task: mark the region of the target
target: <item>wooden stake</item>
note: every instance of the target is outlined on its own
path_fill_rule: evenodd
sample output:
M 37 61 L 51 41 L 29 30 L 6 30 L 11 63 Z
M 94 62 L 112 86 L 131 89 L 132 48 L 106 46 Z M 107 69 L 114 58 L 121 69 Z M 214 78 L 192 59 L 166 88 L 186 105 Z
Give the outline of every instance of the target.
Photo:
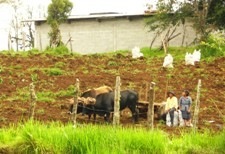
M 148 100 L 148 96 L 149 90 L 148 82 L 146 82 L 145 93 L 145 100 L 147 101 Z
M 120 124 L 120 87 L 121 83 L 120 80 L 120 76 L 117 76 L 116 79 L 115 95 L 114 98 L 114 110 L 113 125 L 115 126 Z
M 72 118 L 74 126 L 75 128 L 77 124 L 76 120 L 77 118 L 77 111 L 78 103 L 78 99 L 80 88 L 79 83 L 80 85 L 79 80 L 80 79 L 76 79 L 76 82 L 74 92 L 74 101 L 72 114 Z
M 154 127 L 154 107 L 155 93 L 155 83 L 153 82 L 151 82 L 150 87 L 149 95 L 149 99 L 148 114 L 148 121 L 147 119 L 148 123 L 148 127 L 152 129 L 153 131 Z
M 164 99 L 166 102 L 168 90 L 169 81 L 168 77 L 166 80 L 166 84 L 165 93 Z
M 200 94 L 201 84 L 201 80 L 199 79 L 197 87 L 197 92 L 196 103 L 194 112 L 193 121 L 193 126 L 195 132 L 197 129 L 198 119 L 199 115 L 200 101 Z
M 34 88 L 35 88 L 34 84 L 32 83 L 34 82 L 32 82 L 29 87 L 30 91 L 30 96 L 31 100 L 30 107 L 30 119 L 33 119 L 34 118 L 35 108 L 37 96 L 36 96 Z

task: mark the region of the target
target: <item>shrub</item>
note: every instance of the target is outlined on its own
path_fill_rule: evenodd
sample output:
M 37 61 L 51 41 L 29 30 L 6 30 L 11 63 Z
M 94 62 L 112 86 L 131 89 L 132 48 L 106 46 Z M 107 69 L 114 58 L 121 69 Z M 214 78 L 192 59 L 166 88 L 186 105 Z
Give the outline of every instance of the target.
M 74 87 L 75 86 L 71 85 L 65 90 L 61 90 L 55 93 L 56 97 L 72 97 L 74 94 Z
M 61 68 L 65 67 L 66 64 L 63 62 L 57 62 L 57 64 L 56 62 L 54 66 L 57 68 Z
M 52 76 L 56 76 L 61 75 L 65 72 L 59 68 L 47 68 L 43 70 L 45 71 L 44 72 L 49 75 Z
M 50 91 L 43 91 L 41 92 L 37 92 L 37 101 L 42 102 L 54 102 L 55 101 L 54 97 L 55 99 L 54 94 L 54 93 Z
M 118 66 L 119 64 L 115 61 L 108 61 L 107 65 L 110 66 Z
M 52 55 L 66 55 L 70 54 L 69 49 L 64 45 L 60 45 L 60 46 L 53 48 L 47 47 L 45 51 L 45 53 Z
M 31 74 L 31 78 L 32 82 L 34 82 L 38 81 L 38 74 L 34 73 L 36 74 Z
M 203 58 L 212 57 L 217 57 L 224 56 L 225 54 L 225 33 L 221 31 L 217 31 L 217 32 L 210 34 L 205 42 L 201 42 L 199 46 L 199 47 L 201 50 L 202 56 Z
M 33 49 L 28 50 L 28 53 L 31 54 L 36 54 L 40 53 L 38 49 L 33 48 Z
M 69 49 L 64 45 L 60 45 L 62 46 L 59 46 L 55 48 L 54 47 L 54 52 L 56 52 L 58 54 L 68 54 L 69 53 Z

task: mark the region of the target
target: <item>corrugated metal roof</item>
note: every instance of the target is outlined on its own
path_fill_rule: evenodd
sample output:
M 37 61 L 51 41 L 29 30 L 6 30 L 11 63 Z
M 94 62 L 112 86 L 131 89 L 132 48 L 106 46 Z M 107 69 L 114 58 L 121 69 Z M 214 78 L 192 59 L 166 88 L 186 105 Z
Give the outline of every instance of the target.
M 88 15 L 72 15 L 68 17 L 68 20 L 72 20 L 87 19 L 105 19 L 109 18 L 124 17 L 131 17 L 138 16 L 153 15 L 154 13 L 155 12 L 146 14 L 145 13 L 139 14 L 123 14 L 115 12 L 104 12 L 102 13 L 92 13 Z M 38 22 L 45 21 L 48 19 L 44 18 L 41 18 L 37 19 L 33 19 L 25 20 L 22 22 Z

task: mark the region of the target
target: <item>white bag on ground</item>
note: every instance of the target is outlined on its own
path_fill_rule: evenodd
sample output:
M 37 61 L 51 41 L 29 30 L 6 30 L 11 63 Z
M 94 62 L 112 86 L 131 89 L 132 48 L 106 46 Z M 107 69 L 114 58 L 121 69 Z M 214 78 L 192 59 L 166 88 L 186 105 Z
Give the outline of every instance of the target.
M 194 65 L 194 59 L 192 54 L 187 52 L 185 56 L 185 65 Z
M 140 48 L 138 47 L 134 47 L 132 50 L 132 58 L 136 58 L 134 59 L 138 58 L 143 57 L 143 53 L 140 52 Z
M 194 62 L 200 62 L 201 55 L 201 51 L 200 53 L 201 50 L 197 50 L 195 49 L 193 53 L 193 56 Z
M 193 53 L 194 54 L 188 53 L 186 53 L 185 58 L 185 64 L 188 65 L 195 65 L 195 62 L 200 62 L 201 54 L 200 50 L 196 50 L 196 48 Z
M 184 121 L 182 116 L 182 112 L 180 110 L 176 111 L 178 112 L 179 126 L 182 127 L 184 126 Z
M 168 55 L 164 58 L 163 67 L 168 68 L 173 68 L 173 58 L 171 54 L 166 54 Z
M 169 112 L 168 112 L 166 116 L 166 125 L 170 127 L 171 125 L 171 118 Z
M 179 121 L 178 120 L 179 115 L 178 117 L 178 111 L 174 111 L 174 117 L 173 122 L 173 126 L 178 126 Z

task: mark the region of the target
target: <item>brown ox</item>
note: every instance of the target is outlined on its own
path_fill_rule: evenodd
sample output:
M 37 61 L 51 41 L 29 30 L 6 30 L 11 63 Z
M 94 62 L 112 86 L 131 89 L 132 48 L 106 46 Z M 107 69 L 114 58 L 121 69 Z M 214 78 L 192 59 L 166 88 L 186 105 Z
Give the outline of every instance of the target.
M 87 90 L 82 93 L 81 97 L 78 98 L 78 104 L 81 104 L 78 107 L 78 113 L 80 113 L 81 109 L 80 110 L 81 106 L 84 106 L 91 105 L 95 104 L 96 100 L 95 99 L 98 95 L 111 92 L 114 90 L 111 87 L 107 86 L 101 86 L 101 87 L 90 89 Z M 70 113 L 72 113 L 74 100 L 73 98 L 72 98 L 68 100 L 70 105 L 69 110 Z M 90 120 L 91 114 L 90 115 L 88 114 Z
M 101 86 L 101 87 L 90 89 L 89 89 L 86 91 L 82 93 L 81 97 L 85 97 L 85 98 L 89 97 L 96 98 L 98 95 L 110 92 L 114 91 L 113 90 L 111 87 L 107 86 Z

